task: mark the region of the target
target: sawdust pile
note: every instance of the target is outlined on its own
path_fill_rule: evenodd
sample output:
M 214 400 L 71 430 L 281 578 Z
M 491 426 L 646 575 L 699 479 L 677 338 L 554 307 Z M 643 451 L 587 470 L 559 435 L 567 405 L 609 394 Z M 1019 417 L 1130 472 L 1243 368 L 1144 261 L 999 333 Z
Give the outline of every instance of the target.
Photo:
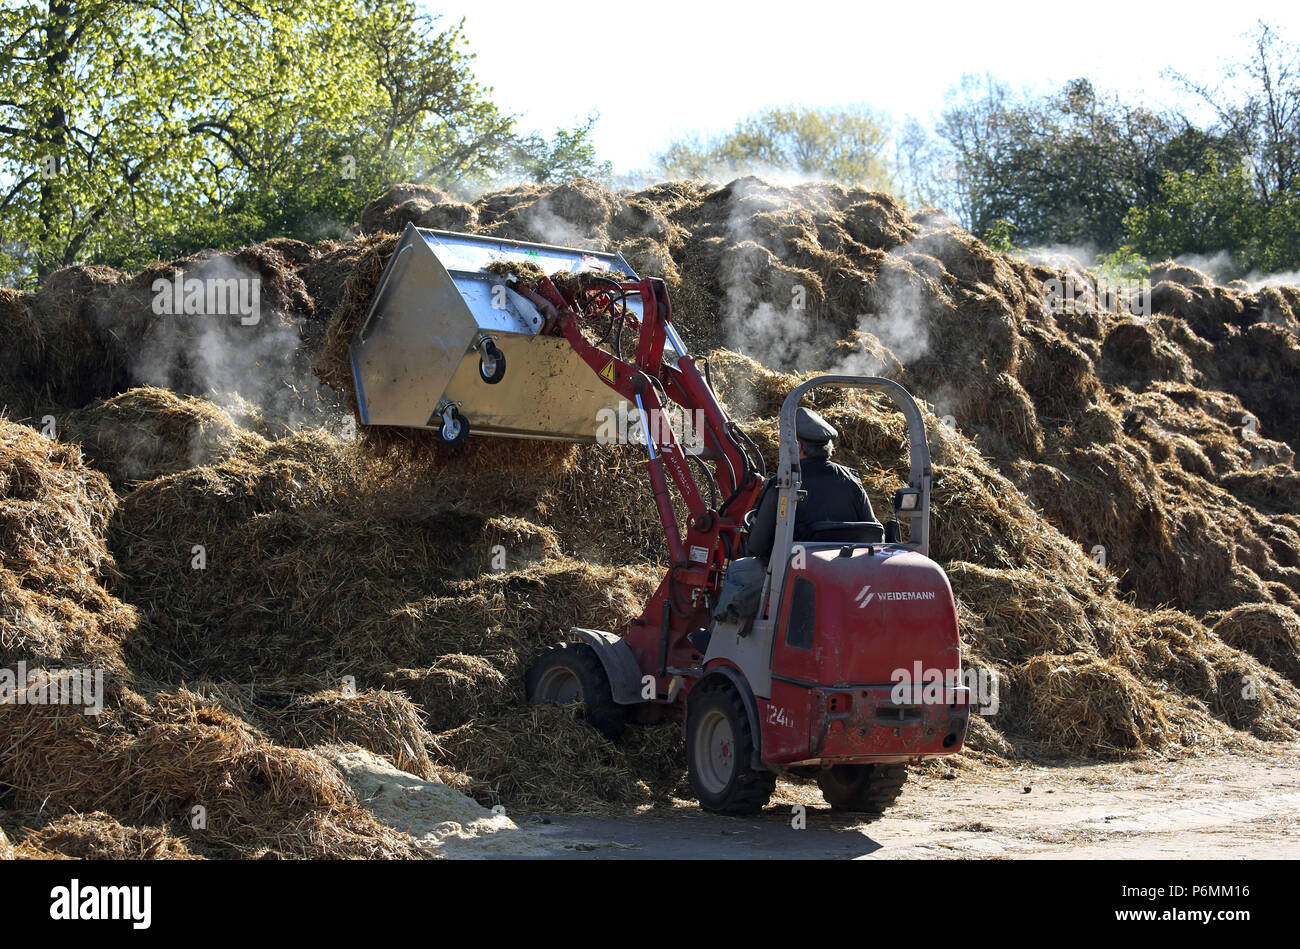
M 998 674 L 1001 708 L 972 729 L 971 748 L 995 756 L 1117 757 L 1300 738 L 1300 486 L 1292 448 L 1300 436 L 1298 291 L 1221 288 L 1172 266 L 1157 270 L 1151 318 L 1120 311 L 1084 270 L 998 256 L 936 212 L 910 212 L 882 194 L 824 184 L 783 188 L 744 178 L 723 188 L 682 181 L 615 195 L 589 181 L 497 191 L 467 205 L 417 186 L 398 186 L 362 212 L 360 240 L 310 247 L 287 241 L 181 262 L 184 274 L 233 267 L 265 276 L 263 318 L 277 347 L 260 349 L 236 318 L 206 332 L 151 314 L 150 281 L 178 269 L 165 263 L 133 278 L 89 267 L 62 272 L 34 295 L 0 291 L 0 327 L 15 344 L 0 357 L 0 395 L 15 417 L 57 416 L 58 444 L 21 425 L 0 422 L 0 659 L 48 668 L 89 662 L 115 671 L 108 710 L 97 718 L 32 705 L 0 715 L 0 749 L 15 755 L 0 806 L 93 823 L 70 836 L 50 825 L 16 846 L 66 853 L 146 851 L 224 855 L 412 855 L 411 841 L 372 821 L 315 746 L 353 744 L 492 805 L 574 811 L 659 803 L 684 792 L 680 733 L 673 724 L 635 730 L 614 746 L 565 711 L 523 705 L 522 670 L 572 624 L 614 630 L 636 614 L 663 574 L 664 544 L 638 450 L 476 438 L 454 451 L 414 434 L 373 429 L 342 439 L 307 365 L 346 403 L 353 396 L 345 349 L 405 223 L 622 252 L 639 272 L 668 278 L 677 321 L 694 352 L 708 353 L 714 382 L 731 410 L 773 463 L 776 407 L 802 371 L 887 374 L 928 402 L 935 465 L 933 547 L 956 589 L 970 664 Z M 903 481 L 907 438 L 901 417 L 870 397 L 848 393 L 816 405 L 841 431 L 838 459 L 859 469 L 879 507 Z M 245 380 L 204 371 L 202 339 L 257 352 L 270 371 Z M 201 834 L 186 823 L 199 800 L 220 818 Z M 161 352 L 158 375 L 142 371 L 139 351 Z

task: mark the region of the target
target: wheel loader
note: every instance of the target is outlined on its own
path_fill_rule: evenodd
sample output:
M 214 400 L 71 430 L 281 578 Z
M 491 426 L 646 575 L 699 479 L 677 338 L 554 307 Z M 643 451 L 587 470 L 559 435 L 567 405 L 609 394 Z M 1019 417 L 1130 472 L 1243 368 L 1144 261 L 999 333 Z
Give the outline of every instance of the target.
M 815 778 L 830 807 L 878 813 L 898 798 L 910 764 L 960 752 L 970 715 L 969 691 L 961 684 L 961 648 L 954 597 L 944 571 L 928 557 L 931 467 L 922 413 L 904 387 L 884 378 L 825 374 L 796 385 L 780 407 L 778 468 L 769 476 L 756 445 L 726 412 L 713 391 L 707 363 L 690 356 L 675 326 L 664 280 L 638 277 L 622 256 L 411 227 L 402 234 L 350 349 L 361 423 L 429 429 L 450 445 L 471 435 L 597 442 L 598 419 L 623 407 L 635 413 L 646 452 L 645 470 L 663 528 L 670 565 L 640 615 L 619 631 L 578 628 L 536 660 L 526 675 L 531 702 L 583 703 L 588 722 L 615 741 L 627 726 L 679 720 L 684 728 L 689 783 L 703 808 L 733 815 L 765 807 L 781 774 Z M 805 395 L 832 388 L 883 393 L 900 409 L 909 427 L 910 474 L 887 522 L 820 522 L 796 542 L 795 515 L 802 496 L 794 416 Z M 746 529 L 760 491 L 770 479 L 777 494 L 776 542 L 767 560 L 744 556 Z M 699 421 L 689 445 L 669 421 L 672 406 Z

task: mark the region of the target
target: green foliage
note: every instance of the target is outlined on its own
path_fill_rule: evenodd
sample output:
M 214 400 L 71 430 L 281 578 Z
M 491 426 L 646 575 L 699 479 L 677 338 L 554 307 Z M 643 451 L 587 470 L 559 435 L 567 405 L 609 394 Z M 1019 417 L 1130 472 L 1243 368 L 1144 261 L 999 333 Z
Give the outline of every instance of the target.
M 715 178 L 746 172 L 791 172 L 803 176 L 884 189 L 893 185 L 894 169 L 888 153 L 891 143 L 889 124 L 883 116 L 864 106 L 837 108 L 769 108 L 743 119 L 733 130 L 712 138 L 687 137 L 673 142 L 656 158 L 658 171 L 666 177 Z
M 1186 87 L 1209 105 L 1216 120 L 1202 129 L 1175 112 L 1163 114 L 1098 93 L 1087 79 L 1076 79 L 1045 95 L 1017 94 L 992 77 L 967 77 L 952 91 L 937 130 L 945 151 L 927 158 L 931 168 L 914 170 L 903 160 L 908 180 L 930 186 L 947 177 L 944 201 L 975 233 L 985 233 L 993 246 L 1009 247 L 1009 227 L 1023 245 L 1100 247 L 1099 270 L 1118 277 L 1139 271 L 1139 259 L 1227 253 L 1233 263 L 1229 275 L 1296 269 L 1300 264 L 1300 46 L 1286 43 L 1274 29 L 1261 23 L 1246 56 L 1223 67 L 1224 87 L 1208 88 L 1183 80 Z M 904 144 L 909 156 L 931 155 L 932 145 L 913 130 Z M 935 172 L 941 167 L 952 170 L 946 177 Z
M 202 246 L 239 243 L 277 234 L 313 239 L 339 232 L 365 201 L 398 177 L 461 185 L 501 164 L 512 128 L 473 79 L 459 27 L 442 30 L 415 10 L 414 0 L 80 0 L 15 0 L 0 8 L 0 38 L 6 61 L 0 72 L 0 266 L 6 282 L 33 278 L 73 262 L 95 260 L 128 267 Z
M 1013 240 L 1013 234 L 1019 229 L 1007 219 L 998 218 L 983 232 L 982 239 L 991 250 L 1001 253 L 1010 253 L 1016 249 Z
M 518 138 L 512 151 L 512 167 L 520 176 L 537 183 L 563 181 L 584 176 L 610 185 L 613 178 L 612 163 L 599 161 L 590 133 L 598 116 L 593 114 L 585 123 L 570 130 L 558 129 L 550 140 L 536 133 Z
M 1219 156 L 1210 154 L 1197 169 L 1164 173 L 1157 198 L 1149 206 L 1132 208 L 1125 218 L 1126 244 L 1152 259 L 1188 254 L 1211 254 L 1226 248 L 1234 249 L 1240 265 L 1253 256 L 1263 209 L 1240 163 L 1225 164 Z
M 989 77 L 966 77 L 959 89 L 952 91 L 938 128 L 953 157 L 957 210 L 977 233 L 987 230 L 999 219 L 1015 223 L 1023 242 L 1042 245 L 1096 245 L 1112 249 L 1121 242 L 1126 212 L 1154 196 L 1160 165 L 1177 159 L 1166 153 L 1168 145 L 1179 137 L 1176 125 L 1148 111 L 1099 94 L 1086 79 L 1073 80 L 1049 95 L 1016 97 L 1006 86 Z
M 1229 164 L 1211 154 L 1199 169 L 1164 176 L 1158 199 L 1149 206 L 1131 210 L 1125 220 L 1127 243 L 1136 251 L 1152 259 L 1190 254 L 1210 255 L 1226 250 L 1231 260 L 1231 268 L 1220 277 L 1236 277 L 1253 271 L 1264 272 L 1294 269 L 1300 258 L 1300 199 L 1292 189 L 1278 194 L 1268 202 L 1254 185 L 1250 167 L 1239 162 Z
M 1150 277 L 1150 265 L 1145 257 L 1131 247 L 1123 246 L 1108 254 L 1100 255 L 1092 270 L 1102 286 L 1133 286 Z

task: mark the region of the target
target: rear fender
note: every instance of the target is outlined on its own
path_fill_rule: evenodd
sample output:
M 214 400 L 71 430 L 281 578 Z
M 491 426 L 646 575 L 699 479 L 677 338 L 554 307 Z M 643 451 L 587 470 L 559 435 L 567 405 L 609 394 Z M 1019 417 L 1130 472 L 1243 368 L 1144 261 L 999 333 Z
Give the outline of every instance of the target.
M 591 646 L 600 660 L 610 683 L 612 699 L 615 703 L 623 705 L 642 704 L 642 672 L 630 648 L 622 638 L 610 632 L 571 627 L 570 636 Z

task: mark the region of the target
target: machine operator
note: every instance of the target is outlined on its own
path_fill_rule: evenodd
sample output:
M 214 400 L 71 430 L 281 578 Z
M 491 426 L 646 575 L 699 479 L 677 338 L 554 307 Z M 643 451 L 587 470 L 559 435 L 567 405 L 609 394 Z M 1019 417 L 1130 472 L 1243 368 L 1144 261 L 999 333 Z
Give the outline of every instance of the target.
M 798 503 L 795 514 L 794 542 L 811 541 L 811 525 L 824 521 L 876 521 L 868 494 L 854 471 L 830 461 L 838 431 L 816 412 L 800 406 L 796 415 L 796 437 L 798 441 L 802 490 L 806 491 L 806 497 Z M 756 514 L 746 544 L 746 554 L 768 560 L 774 543 L 778 495 L 774 479 L 769 479 L 755 505 Z

